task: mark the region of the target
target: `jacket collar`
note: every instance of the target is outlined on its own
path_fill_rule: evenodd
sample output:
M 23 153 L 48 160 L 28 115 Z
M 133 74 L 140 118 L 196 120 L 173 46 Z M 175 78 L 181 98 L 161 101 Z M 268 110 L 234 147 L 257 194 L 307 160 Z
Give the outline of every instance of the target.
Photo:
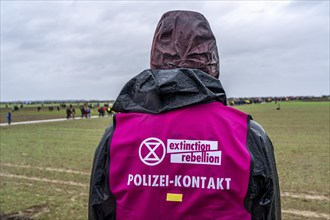
M 165 112 L 175 109 L 195 104 L 205 103 L 213 101 L 218 101 L 226 105 L 226 94 L 219 80 L 198 69 L 177 68 L 179 69 L 160 70 L 152 69 L 145 70 L 129 81 L 128 81 L 119 94 L 112 108 L 117 112 L 134 112 L 153 113 L 153 114 Z

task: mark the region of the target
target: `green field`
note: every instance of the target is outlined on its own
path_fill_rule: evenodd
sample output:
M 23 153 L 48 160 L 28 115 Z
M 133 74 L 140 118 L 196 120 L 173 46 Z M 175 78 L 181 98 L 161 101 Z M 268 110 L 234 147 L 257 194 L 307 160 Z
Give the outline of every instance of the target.
M 308 211 L 327 214 L 327 218 L 320 219 L 329 219 L 330 209 L 330 205 L 329 201 L 330 195 L 330 146 L 329 137 L 330 129 L 329 125 L 330 107 L 329 102 L 285 102 L 281 104 L 281 110 L 276 110 L 277 105 L 271 104 L 243 106 L 238 108 L 251 114 L 255 120 L 263 126 L 273 143 L 276 157 L 281 189 L 282 193 L 289 193 L 301 195 L 308 195 L 323 196 L 319 198 L 311 199 L 303 198 L 299 199 L 288 196 L 282 197 L 282 210 L 295 210 Z M 312 217 L 306 217 L 298 216 L 283 214 L 284 219 L 315 219 Z
M 1 198 L 0 207 L 1 216 L 22 217 L 34 219 L 87 219 L 87 206 L 89 177 L 94 151 L 105 129 L 112 122 L 111 117 L 102 118 L 24 125 L 16 125 L 0 127 L 0 179 L 0 194 Z M 283 219 L 329 219 L 330 208 L 330 189 L 329 180 L 330 154 L 329 150 L 330 116 L 329 102 L 282 102 L 280 111 L 276 110 L 277 105 L 272 103 L 266 104 L 239 106 L 238 108 L 252 115 L 254 119 L 263 126 L 274 144 L 282 195 Z
M 60 107 L 58 111 L 57 106 L 61 105 L 59 103 L 57 104 L 44 104 L 42 108 L 41 105 L 25 105 L 24 104 L 22 109 L 19 104 L 18 106 L 18 111 L 13 111 L 13 104 L 5 106 L 3 103 L 1 107 L 0 108 L 0 123 L 6 123 L 7 121 L 6 116 L 8 112 L 11 112 L 12 116 L 12 122 L 28 121 L 35 120 L 55 119 L 60 118 L 65 118 L 66 116 L 66 108 Z M 77 104 L 73 105 L 73 109 L 74 107 L 76 113 L 74 117 L 80 117 L 81 115 L 80 107 L 84 104 L 82 103 L 81 102 L 79 107 Z M 92 116 L 96 116 L 99 114 L 97 110 L 98 108 L 94 102 L 94 108 L 91 108 L 91 114 Z M 53 106 L 53 111 L 49 111 L 49 107 Z M 40 111 L 39 112 L 37 108 L 39 106 L 41 107 Z M 100 104 L 103 106 L 103 103 Z M 69 104 L 66 105 L 69 106 Z

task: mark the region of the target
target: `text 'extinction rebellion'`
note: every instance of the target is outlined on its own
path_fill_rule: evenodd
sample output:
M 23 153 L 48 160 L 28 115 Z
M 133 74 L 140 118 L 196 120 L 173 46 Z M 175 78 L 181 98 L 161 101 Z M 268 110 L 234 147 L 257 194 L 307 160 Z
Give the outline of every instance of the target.
M 171 154 L 170 161 L 172 163 L 183 163 L 198 164 L 217 165 L 221 165 L 221 151 L 218 150 L 218 142 L 216 141 L 189 140 L 167 139 L 167 153 Z

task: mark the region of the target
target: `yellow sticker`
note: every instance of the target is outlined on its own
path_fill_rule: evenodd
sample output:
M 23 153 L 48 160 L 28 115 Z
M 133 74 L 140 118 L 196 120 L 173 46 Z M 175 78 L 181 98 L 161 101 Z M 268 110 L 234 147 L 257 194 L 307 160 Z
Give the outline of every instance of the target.
M 175 202 L 182 202 L 182 200 L 183 194 L 167 193 L 166 201 Z

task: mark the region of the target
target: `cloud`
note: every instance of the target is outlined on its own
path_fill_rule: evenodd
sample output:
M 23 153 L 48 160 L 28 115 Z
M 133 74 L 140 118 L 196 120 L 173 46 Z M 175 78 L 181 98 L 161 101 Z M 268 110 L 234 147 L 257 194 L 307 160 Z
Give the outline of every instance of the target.
M 1 1 L 1 101 L 15 100 L 62 99 L 115 99 L 121 88 L 129 79 L 149 67 L 150 49 L 154 30 L 162 14 L 170 10 L 192 10 L 201 12 L 208 20 L 217 39 L 221 62 L 221 80 L 229 96 L 264 96 L 287 95 L 329 95 L 329 1 L 323 1 L 281 1 L 263 2 L 249 1 L 243 2 L 213 1 L 206 2 L 168 1 L 151 2 L 141 1 L 49 1 L 45 2 L 39 1 Z

